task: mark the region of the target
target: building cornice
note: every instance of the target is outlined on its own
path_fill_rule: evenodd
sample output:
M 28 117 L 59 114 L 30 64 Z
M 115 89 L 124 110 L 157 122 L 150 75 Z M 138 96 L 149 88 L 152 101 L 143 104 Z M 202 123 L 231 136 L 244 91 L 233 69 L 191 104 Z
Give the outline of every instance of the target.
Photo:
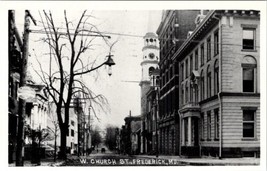
M 154 45 L 146 45 L 148 46 L 144 46 L 142 49 L 142 51 L 146 50 L 147 49 L 154 49 L 159 50 L 159 47 L 158 47 Z
M 158 64 L 158 61 L 156 60 L 144 60 L 146 61 L 142 61 L 140 65 L 142 66 L 144 64 L 148 64 L 146 63 L 153 64 Z
M 211 10 L 199 25 L 193 32 L 189 38 L 184 42 L 172 57 L 172 59 L 174 59 L 178 58 L 178 60 L 182 60 L 182 58 L 185 57 L 181 55 L 189 48 L 190 45 L 195 44 L 196 40 L 198 40 L 203 36 L 200 36 L 204 34 L 207 32 L 207 28 L 211 27 L 214 23 L 218 22 L 218 18 L 220 21 L 220 17 L 223 16 L 245 17 L 253 17 L 257 18 L 260 14 L 260 12 L 255 10 Z

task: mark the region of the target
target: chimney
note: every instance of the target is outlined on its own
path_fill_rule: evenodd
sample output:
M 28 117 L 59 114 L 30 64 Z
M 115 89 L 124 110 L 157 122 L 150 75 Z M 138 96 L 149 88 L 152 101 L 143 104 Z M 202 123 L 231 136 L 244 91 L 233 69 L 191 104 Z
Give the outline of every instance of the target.
M 131 117 L 131 109 L 129 112 L 129 116 Z

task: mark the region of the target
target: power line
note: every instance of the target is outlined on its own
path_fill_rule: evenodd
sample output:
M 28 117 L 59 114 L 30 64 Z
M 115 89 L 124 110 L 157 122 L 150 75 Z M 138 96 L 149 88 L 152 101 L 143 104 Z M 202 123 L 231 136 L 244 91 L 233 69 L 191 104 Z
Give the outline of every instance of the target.
M 78 34 L 73 33 L 69 33 L 70 35 L 74 35 L 85 36 L 100 37 L 104 37 L 111 38 L 109 35 L 95 34 L 86 34 L 76 33 Z M 30 30 L 31 33 L 46 34 L 51 34 L 54 32 L 48 32 L 50 31 L 45 32 L 47 31 Z M 56 32 L 59 34 L 67 35 L 68 33 L 66 32 Z
M 140 83 L 140 81 L 131 81 L 123 80 L 120 82 L 124 82 L 135 83 Z
M 145 36 L 130 34 L 119 33 L 111 32 L 103 32 L 91 31 L 85 31 L 87 32 L 95 33 L 93 34 L 79 34 L 77 35 L 84 36 L 90 36 L 103 37 L 104 35 L 100 35 L 102 34 L 106 34 L 105 35 L 105 37 L 111 37 L 106 35 L 109 35 L 107 34 L 114 35 L 122 36 L 133 37 L 142 38 Z M 220 43 L 211 42 L 209 43 L 213 45 L 216 44 L 221 45 L 238 46 L 242 46 L 244 45 L 238 44 L 228 43 L 224 44 Z M 177 39 L 164 38 L 159 40 L 171 40 L 175 42 L 174 45 L 177 42 L 183 42 L 189 39 Z M 42 34 L 46 34 L 46 32 L 42 30 L 31 30 L 32 33 Z M 195 43 L 201 43 L 201 42 L 205 43 L 203 41 L 193 40 L 189 41 Z M 59 32 L 57 33 L 64 34 L 68 34 L 64 32 Z M 256 45 L 252 47 L 260 48 L 261 47 Z M 53 32 L 47 32 L 51 34 Z M 69 33 L 72 35 L 75 33 Z

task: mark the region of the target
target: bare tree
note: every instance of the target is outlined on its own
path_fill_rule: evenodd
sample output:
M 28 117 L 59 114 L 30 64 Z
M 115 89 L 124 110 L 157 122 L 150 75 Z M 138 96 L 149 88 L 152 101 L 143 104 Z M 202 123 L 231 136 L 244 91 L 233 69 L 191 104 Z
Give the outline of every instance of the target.
M 99 32 L 96 26 L 88 22 L 88 19 L 93 16 L 86 14 L 86 11 L 83 12 L 76 25 L 73 21 L 69 21 L 66 10 L 64 13 L 64 23 L 65 27 L 62 32 L 62 28 L 56 26 L 52 13 L 50 12 L 43 11 L 43 16 L 40 12 L 41 22 L 43 26 L 46 37 L 41 40 L 48 44 L 50 50 L 49 54 L 50 58 L 50 68 L 49 72 L 45 72 L 42 67 L 42 65 L 39 61 L 40 72 L 37 72 L 44 84 L 46 85 L 48 92 L 56 106 L 57 119 L 60 130 L 60 138 L 61 142 L 60 157 L 66 160 L 66 137 L 69 125 L 69 109 L 74 96 L 78 94 L 82 94 L 83 98 L 89 100 L 97 106 L 104 110 L 105 110 L 108 103 L 104 96 L 94 94 L 86 85 L 82 79 L 82 75 L 87 74 L 98 69 L 102 66 L 107 64 L 110 59 L 110 55 L 105 59 L 100 60 L 94 57 L 90 57 L 89 52 L 92 48 L 92 42 L 96 37 L 100 37 L 104 42 L 107 45 L 111 48 L 114 44 L 110 45 L 106 38 L 108 37 Z M 57 63 L 52 67 L 51 61 Z

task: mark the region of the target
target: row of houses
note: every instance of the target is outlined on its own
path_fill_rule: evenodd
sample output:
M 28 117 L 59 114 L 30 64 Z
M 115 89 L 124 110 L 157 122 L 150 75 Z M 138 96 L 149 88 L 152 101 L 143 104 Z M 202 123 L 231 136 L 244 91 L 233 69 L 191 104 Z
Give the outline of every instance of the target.
M 140 83 L 141 91 L 141 111 L 140 154 L 177 155 L 191 157 L 210 156 L 221 157 L 260 157 L 260 11 L 252 10 L 167 10 L 162 13 L 162 19 L 156 33 L 148 32 L 144 37 L 143 58 L 141 63 L 142 71 L 142 79 Z
M 54 104 L 49 101 L 49 97 L 44 85 L 38 84 L 33 80 L 30 73 L 27 72 L 26 85 L 35 92 L 34 98 L 33 98 L 26 102 L 25 121 L 24 125 L 25 129 L 24 146 L 24 152 L 23 156 L 25 160 L 33 158 L 32 148 L 34 143 L 38 143 L 42 150 L 42 157 L 46 157 L 50 152 L 54 152 L 55 139 L 58 149 L 60 145 L 60 131 L 57 122 L 56 109 Z M 15 162 L 18 130 L 18 123 L 19 115 L 18 117 L 19 105 L 19 95 L 21 67 L 22 49 L 23 46 L 21 38 L 15 22 L 15 11 L 9 9 L 8 13 L 9 21 L 9 70 L 8 109 L 8 139 L 9 163 Z M 73 154 L 78 151 L 78 144 L 85 144 L 79 148 L 84 150 L 91 147 L 91 139 L 88 121 L 85 117 L 85 110 L 76 110 L 74 104 L 70 109 L 69 130 L 67 136 L 67 148 L 69 153 Z M 42 135 L 49 133 L 50 136 L 42 137 Z M 82 142 L 78 143 L 78 138 Z

